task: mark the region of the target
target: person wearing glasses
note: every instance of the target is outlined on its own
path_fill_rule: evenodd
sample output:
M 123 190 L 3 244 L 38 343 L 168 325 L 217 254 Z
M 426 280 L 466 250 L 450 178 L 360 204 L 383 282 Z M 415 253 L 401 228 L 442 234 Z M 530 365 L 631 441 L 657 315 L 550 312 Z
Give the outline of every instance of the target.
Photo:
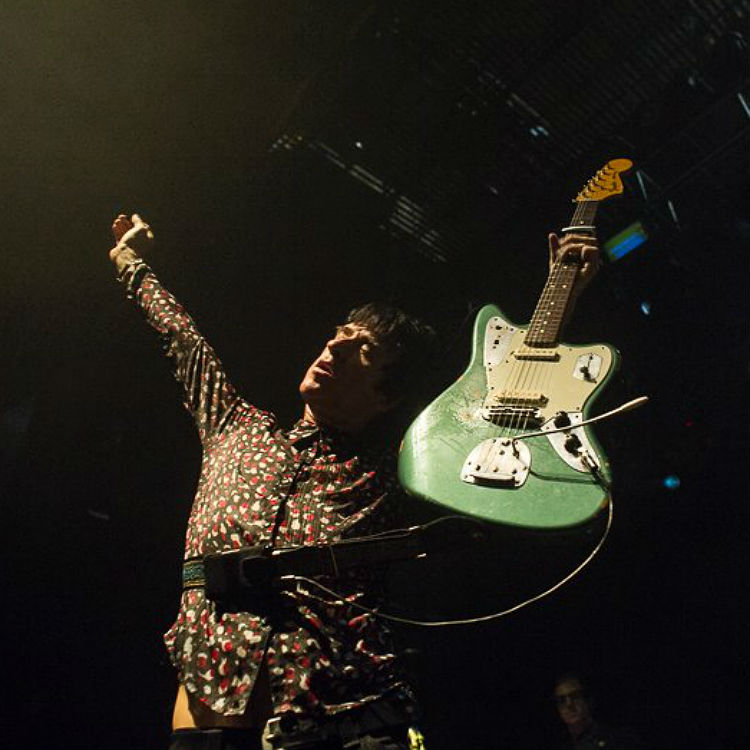
M 567 736 L 563 743 L 559 745 L 560 750 L 641 750 L 644 746 L 637 734 L 629 729 L 611 727 L 597 720 L 594 715 L 595 701 L 587 680 L 577 673 L 566 673 L 557 678 L 554 688 L 554 698 L 559 716 L 567 731 Z

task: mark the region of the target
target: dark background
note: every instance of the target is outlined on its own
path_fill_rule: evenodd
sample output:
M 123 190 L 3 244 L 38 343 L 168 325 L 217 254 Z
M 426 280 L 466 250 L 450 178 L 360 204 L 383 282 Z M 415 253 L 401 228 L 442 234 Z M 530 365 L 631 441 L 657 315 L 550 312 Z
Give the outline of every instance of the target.
M 246 396 L 292 422 L 300 411 L 295 384 L 330 330 L 352 304 L 372 297 L 399 300 L 440 327 L 447 343 L 434 384 L 450 383 L 468 362 L 471 313 L 479 303 L 497 302 L 512 320 L 527 321 L 545 277 L 546 233 L 565 225 L 573 195 L 608 159 L 625 156 L 637 162 L 622 198 L 601 208 L 602 240 L 638 219 L 647 226 L 649 242 L 605 270 L 581 302 L 565 338 L 573 342 L 608 340 L 622 351 L 624 366 L 595 411 L 647 393 L 651 405 L 597 428 L 616 475 L 614 528 L 602 553 L 581 575 L 554 596 L 494 623 L 446 630 L 399 629 L 423 704 L 430 748 L 532 748 L 552 745 L 559 731 L 549 697 L 555 673 L 572 667 L 592 673 L 602 716 L 638 727 L 653 748 L 730 748 L 747 746 L 747 671 L 748 167 L 747 2 L 738 0 L 529 3 L 400 1 L 142 2 L 4 2 L 0 11 L 2 380 L 0 414 L 3 550 L 3 747 L 164 748 L 175 685 L 159 639 L 176 612 L 183 531 L 198 470 L 199 447 L 157 343 L 117 287 L 107 257 L 113 215 L 137 210 L 151 222 L 159 243 L 151 264 L 192 313 Z M 661 485 L 670 473 L 682 480 L 676 491 Z

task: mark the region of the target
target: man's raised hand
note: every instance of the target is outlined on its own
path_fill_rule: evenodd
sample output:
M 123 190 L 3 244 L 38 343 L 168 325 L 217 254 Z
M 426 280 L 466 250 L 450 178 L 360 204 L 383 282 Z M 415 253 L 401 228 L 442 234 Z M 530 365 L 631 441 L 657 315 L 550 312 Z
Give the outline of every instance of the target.
M 579 293 L 588 285 L 598 272 L 601 266 L 599 243 L 596 238 L 585 235 L 577 234 L 564 235 L 562 239 L 551 233 L 548 237 L 549 249 L 549 264 L 551 269 L 555 262 L 564 257 L 576 257 L 580 259 L 581 265 L 577 275 L 576 284 L 574 288 L 575 292 Z
M 138 214 L 134 214 L 129 218 L 124 214 L 119 214 L 112 223 L 112 230 L 116 245 L 109 252 L 110 259 L 116 263 L 121 254 L 128 250 L 133 254 L 139 256 L 148 253 L 153 244 L 154 235 L 150 227 Z

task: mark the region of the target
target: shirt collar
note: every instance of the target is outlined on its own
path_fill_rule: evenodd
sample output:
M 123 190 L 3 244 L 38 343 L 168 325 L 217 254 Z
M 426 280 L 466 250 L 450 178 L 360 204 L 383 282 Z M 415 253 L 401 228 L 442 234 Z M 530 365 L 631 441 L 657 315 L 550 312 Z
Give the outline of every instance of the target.
M 317 439 L 320 443 L 321 450 L 330 450 L 334 447 L 340 450 L 346 448 L 352 448 L 356 446 L 356 439 L 352 436 L 337 429 L 318 425 L 300 418 L 287 433 L 288 440 L 298 451 L 307 447 Z

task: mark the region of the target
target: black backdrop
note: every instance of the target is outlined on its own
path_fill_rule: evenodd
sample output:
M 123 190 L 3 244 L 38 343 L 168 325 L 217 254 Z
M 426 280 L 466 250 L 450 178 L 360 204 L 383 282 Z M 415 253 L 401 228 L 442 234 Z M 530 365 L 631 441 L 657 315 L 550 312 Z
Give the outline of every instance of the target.
M 175 611 L 183 530 L 198 469 L 199 447 L 156 342 L 124 299 L 106 259 L 112 215 L 138 209 L 154 226 L 159 243 L 152 266 L 192 312 L 246 395 L 290 421 L 299 414 L 296 381 L 330 329 L 353 303 L 375 297 L 399 298 L 443 328 L 448 346 L 435 384 L 451 382 L 468 358 L 467 313 L 480 302 L 497 301 L 513 320 L 527 320 L 544 276 L 546 232 L 565 223 L 569 195 L 612 153 L 600 143 L 582 155 L 575 168 L 525 195 L 510 218 L 458 256 L 441 263 L 379 228 L 383 210 L 368 190 L 325 159 L 269 147 L 288 129 L 331 56 L 357 29 L 368 4 L 317 4 L 72 2 L 4 5 L 2 12 L 2 308 L 3 386 L 0 396 L 4 573 L 4 730 L 0 745 L 9 747 L 158 748 L 165 744 L 175 682 L 159 641 Z M 550 680 L 563 667 L 588 669 L 598 683 L 602 714 L 640 728 L 654 747 L 738 747 L 746 744 L 747 654 L 747 164 L 741 158 L 709 181 L 704 172 L 689 175 L 669 193 L 680 213 L 679 228 L 661 211 L 650 243 L 605 271 L 580 305 L 567 339 L 612 341 L 624 354 L 623 371 L 602 402 L 602 409 L 645 392 L 652 404 L 598 430 L 617 473 L 615 525 L 604 551 L 584 573 L 555 596 L 498 622 L 450 630 L 398 629 L 423 705 L 431 749 L 545 747 L 559 731 L 549 700 Z M 638 211 L 638 185 L 630 180 L 625 204 Z M 660 482 L 667 473 L 681 476 L 680 490 L 668 491 Z M 638 309 L 645 299 L 653 305 L 650 317 Z

